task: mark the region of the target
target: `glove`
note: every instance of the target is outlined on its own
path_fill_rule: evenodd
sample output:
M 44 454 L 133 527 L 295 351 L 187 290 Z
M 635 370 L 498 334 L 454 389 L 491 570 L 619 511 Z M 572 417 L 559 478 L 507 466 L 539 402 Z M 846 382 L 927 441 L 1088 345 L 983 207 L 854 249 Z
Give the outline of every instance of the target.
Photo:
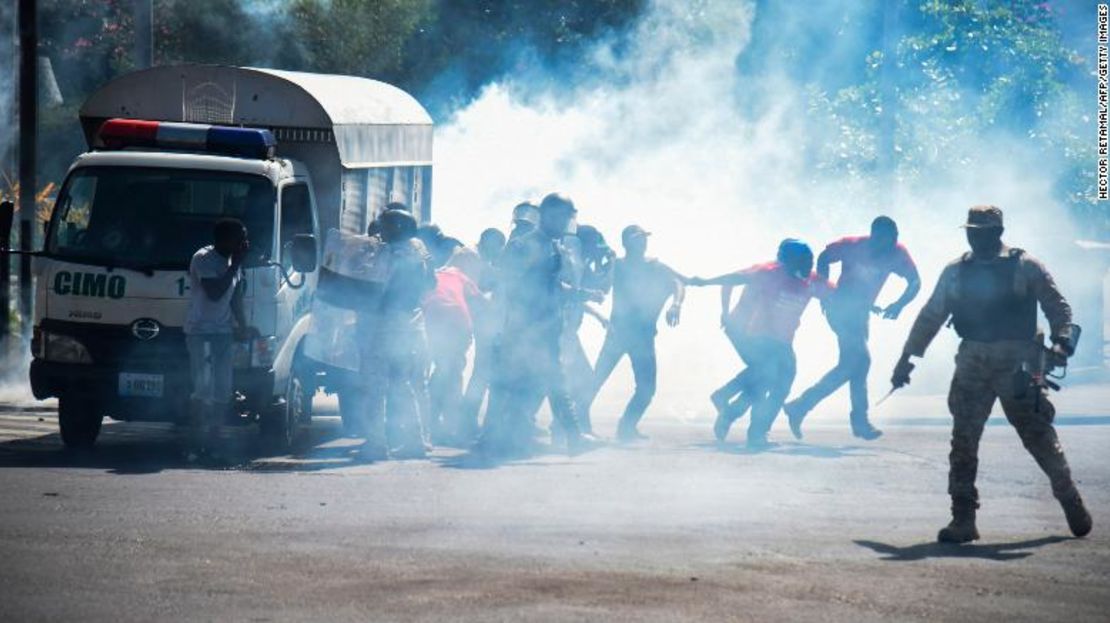
M 892 385 L 896 389 L 903 387 L 910 384 L 910 375 L 916 366 L 909 360 L 909 354 L 903 354 L 895 366 L 891 381 Z

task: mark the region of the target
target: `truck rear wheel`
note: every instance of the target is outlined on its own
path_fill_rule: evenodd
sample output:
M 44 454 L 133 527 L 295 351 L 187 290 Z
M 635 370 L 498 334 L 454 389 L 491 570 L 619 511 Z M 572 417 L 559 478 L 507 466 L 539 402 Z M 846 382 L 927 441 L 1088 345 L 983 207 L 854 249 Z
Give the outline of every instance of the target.
M 58 404 L 58 416 L 61 438 L 65 447 L 73 449 L 93 447 L 100 431 L 103 419 L 103 415 L 99 413 L 98 408 L 93 402 L 73 396 L 60 396 Z
M 308 418 L 306 410 L 311 403 L 311 398 L 307 394 L 302 380 L 297 374 L 291 374 L 287 381 L 285 394 L 279 403 L 274 405 L 261 417 L 260 424 L 262 437 L 272 451 L 287 452 L 292 448 L 296 439 L 299 428 Z

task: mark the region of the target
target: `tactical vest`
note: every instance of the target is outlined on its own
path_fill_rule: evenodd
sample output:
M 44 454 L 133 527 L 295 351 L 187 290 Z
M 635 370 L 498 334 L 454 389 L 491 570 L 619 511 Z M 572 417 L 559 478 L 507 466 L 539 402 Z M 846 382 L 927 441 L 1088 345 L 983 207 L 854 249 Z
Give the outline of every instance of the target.
M 1037 330 L 1037 301 L 1022 270 L 1023 249 L 1011 249 L 1005 260 L 989 262 L 974 262 L 970 253 L 964 255 L 959 265 L 949 294 L 952 312 L 951 324 L 962 339 L 980 342 L 994 342 L 1008 340 L 1033 340 Z

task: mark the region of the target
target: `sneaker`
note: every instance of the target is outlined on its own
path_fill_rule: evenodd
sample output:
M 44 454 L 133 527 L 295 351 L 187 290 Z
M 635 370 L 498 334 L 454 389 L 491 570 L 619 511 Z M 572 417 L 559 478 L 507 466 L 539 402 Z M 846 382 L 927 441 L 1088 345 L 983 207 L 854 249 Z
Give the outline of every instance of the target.
M 778 444 L 769 441 L 766 436 L 749 436 L 746 443 L 747 449 L 751 451 L 763 451 L 774 447 Z
M 1090 533 L 1093 523 L 1092 519 L 1083 502 L 1078 492 L 1073 495 L 1060 500 L 1061 505 L 1064 511 L 1070 529 L 1074 536 L 1079 537 L 1083 537 Z
M 784 404 L 783 410 L 787 417 L 790 429 L 792 433 L 797 440 L 803 440 L 803 435 L 801 428 L 802 423 L 808 412 L 800 407 L 797 400 Z
M 858 426 L 853 426 L 853 435 L 858 438 L 869 441 L 875 440 L 879 438 L 883 435 L 882 431 L 876 428 L 868 422 Z

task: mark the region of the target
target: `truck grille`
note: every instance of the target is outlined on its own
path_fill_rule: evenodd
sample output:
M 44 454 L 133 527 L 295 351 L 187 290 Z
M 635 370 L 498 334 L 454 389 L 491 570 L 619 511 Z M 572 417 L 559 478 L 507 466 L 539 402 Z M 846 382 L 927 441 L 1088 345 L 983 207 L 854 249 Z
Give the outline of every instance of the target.
M 73 337 L 85 346 L 95 364 L 115 365 L 151 369 L 188 367 L 188 358 L 182 329 L 161 326 L 157 336 L 147 340 L 141 340 L 133 334 L 131 325 L 115 325 L 82 323 L 45 319 L 41 323 L 41 329 L 47 332 Z

